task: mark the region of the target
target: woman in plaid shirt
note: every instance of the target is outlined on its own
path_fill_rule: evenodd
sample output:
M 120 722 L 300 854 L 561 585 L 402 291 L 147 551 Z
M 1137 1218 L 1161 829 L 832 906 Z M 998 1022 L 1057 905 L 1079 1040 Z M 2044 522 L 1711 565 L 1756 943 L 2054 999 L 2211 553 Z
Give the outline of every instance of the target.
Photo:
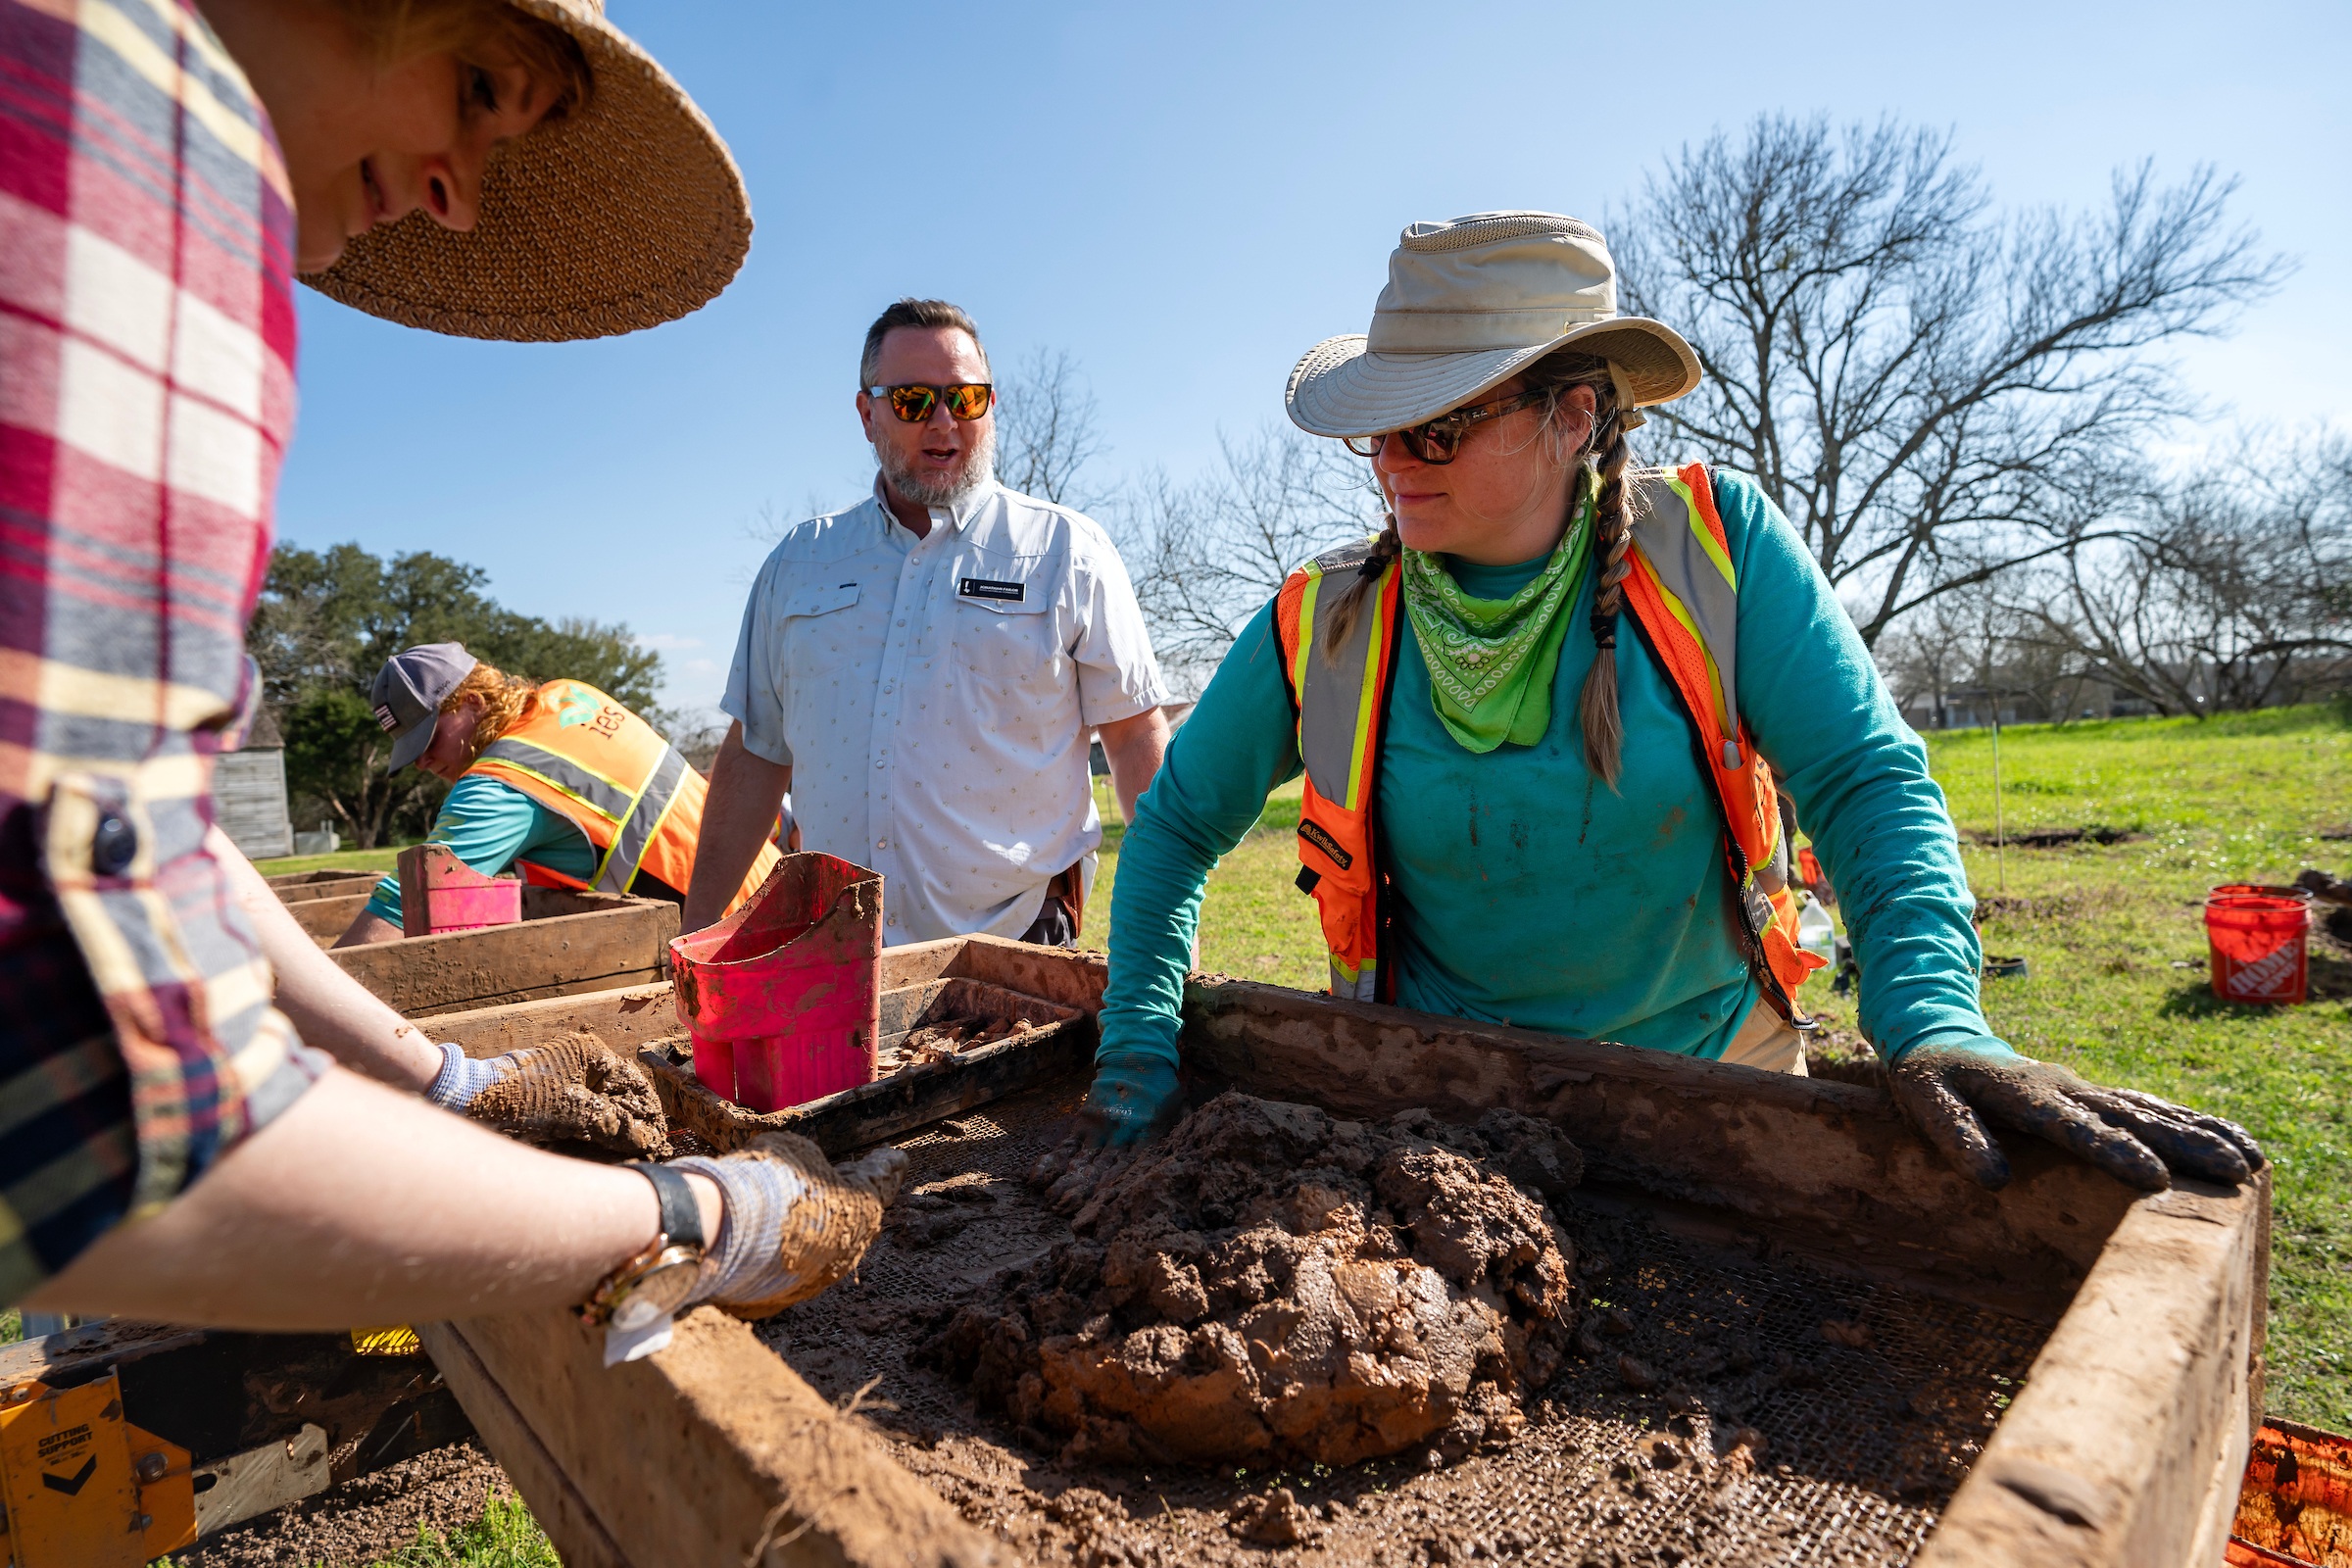
M 750 1313 L 823 1288 L 869 1240 L 898 1179 L 889 1160 L 839 1173 L 805 1144 L 640 1172 L 562 1159 L 497 1137 L 448 1110 L 546 1129 L 564 1103 L 589 1107 L 560 1130 L 646 1152 L 662 1142 L 659 1108 L 636 1067 L 585 1045 L 475 1062 L 423 1037 L 324 959 L 212 821 L 211 763 L 253 688 L 241 642 L 269 559 L 270 502 L 293 410 L 294 275 L 373 315 L 466 336 L 550 340 L 633 330 L 686 314 L 725 286 L 749 246 L 749 207 L 727 150 L 682 90 L 583 0 L 0 0 L 0 1303 L 265 1329 L 326 1328 L 603 1299 L 638 1330 L 618 1350 L 651 1348 L 674 1308 L 708 1299 Z M 662 1246 L 707 1239 L 698 1261 Z

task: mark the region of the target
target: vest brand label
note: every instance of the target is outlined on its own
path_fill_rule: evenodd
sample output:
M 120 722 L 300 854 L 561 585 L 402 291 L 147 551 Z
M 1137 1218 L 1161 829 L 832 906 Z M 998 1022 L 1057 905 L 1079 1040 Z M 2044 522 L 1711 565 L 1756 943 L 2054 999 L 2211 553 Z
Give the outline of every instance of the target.
M 958 593 L 960 597 L 1007 602 L 1020 602 L 1024 600 L 1025 584 L 1017 581 L 1002 581 L 965 577 L 960 579 Z
M 1298 836 L 1321 852 L 1344 871 L 1352 865 L 1352 857 L 1322 827 L 1311 820 L 1302 820 L 1298 830 Z

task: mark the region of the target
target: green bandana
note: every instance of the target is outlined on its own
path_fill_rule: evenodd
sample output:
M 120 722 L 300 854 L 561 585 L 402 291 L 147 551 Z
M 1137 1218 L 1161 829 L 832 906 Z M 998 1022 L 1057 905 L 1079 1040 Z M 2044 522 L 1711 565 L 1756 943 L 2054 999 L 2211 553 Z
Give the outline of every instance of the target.
M 1549 728 L 1552 686 L 1568 618 L 1565 612 L 1583 578 L 1591 539 L 1592 498 L 1590 492 L 1543 570 L 1508 600 L 1483 600 L 1465 593 L 1435 556 L 1409 550 L 1403 551 L 1402 597 L 1429 671 L 1435 711 L 1454 739 L 1471 753 L 1488 754 L 1506 741 L 1523 747 L 1535 744 Z

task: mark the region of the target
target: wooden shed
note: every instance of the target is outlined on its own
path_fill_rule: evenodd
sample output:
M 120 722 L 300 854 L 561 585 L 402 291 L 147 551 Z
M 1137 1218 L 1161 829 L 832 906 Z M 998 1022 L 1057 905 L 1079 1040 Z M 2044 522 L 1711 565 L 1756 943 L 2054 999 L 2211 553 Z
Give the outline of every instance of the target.
M 284 767 L 283 740 L 273 713 L 265 706 L 260 711 L 241 749 L 220 755 L 216 760 L 214 785 L 217 819 L 230 840 L 251 860 L 288 857 L 294 850 Z

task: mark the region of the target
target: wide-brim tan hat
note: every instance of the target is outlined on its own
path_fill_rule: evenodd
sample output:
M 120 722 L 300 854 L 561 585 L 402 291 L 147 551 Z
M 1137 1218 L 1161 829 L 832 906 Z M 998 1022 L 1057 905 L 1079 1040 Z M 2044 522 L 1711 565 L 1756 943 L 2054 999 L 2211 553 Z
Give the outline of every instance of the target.
M 1409 225 L 1402 232 L 1368 333 L 1331 337 L 1308 351 L 1294 368 L 1285 398 L 1291 418 L 1304 430 L 1329 437 L 1367 436 L 1417 424 L 1465 404 L 1548 354 L 1570 346 L 1608 361 L 1637 407 L 1671 402 L 1695 388 L 1702 375 L 1696 356 L 1681 336 L 1657 320 L 1618 315 L 1613 265 L 1601 233 L 1574 218 L 1539 212 L 1498 212 Z
M 523 341 L 560 341 L 612 335 L 660 324 L 697 310 L 726 288 L 748 254 L 753 224 L 747 191 L 727 146 L 684 90 L 642 49 L 604 19 L 601 0 L 507 0 L 517 9 L 561 27 L 579 43 L 595 79 L 586 106 L 498 147 L 485 173 L 474 228 L 451 231 L 420 211 L 353 238 L 333 268 L 303 280 L 336 300 L 386 319 L 454 335 Z

